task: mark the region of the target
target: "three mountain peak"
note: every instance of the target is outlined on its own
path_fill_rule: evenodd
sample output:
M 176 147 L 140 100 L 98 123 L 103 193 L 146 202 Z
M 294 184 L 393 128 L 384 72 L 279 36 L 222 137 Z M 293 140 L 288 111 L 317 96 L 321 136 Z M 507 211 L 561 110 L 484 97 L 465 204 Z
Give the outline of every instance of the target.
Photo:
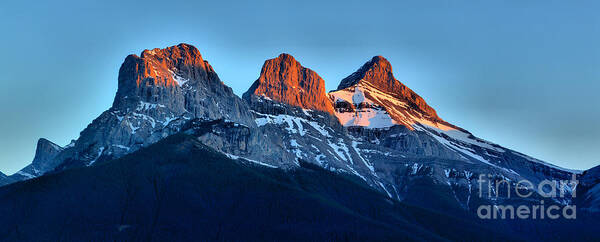
M 358 87 L 368 87 L 366 91 L 367 101 L 386 109 L 386 114 L 391 120 L 390 125 L 400 124 L 411 128 L 416 123 L 415 119 L 436 123 L 445 123 L 427 103 L 418 95 L 395 78 L 392 71 L 392 66 L 388 60 L 382 56 L 375 56 L 353 73 L 342 80 L 335 91 L 328 94 L 325 87 L 325 81 L 314 71 L 301 65 L 291 54 L 283 53 L 274 58 L 266 60 L 257 79 L 242 97 L 247 100 L 253 96 L 260 97 L 266 97 L 276 101 L 303 108 L 326 112 L 340 117 L 339 107 L 336 108 L 337 98 L 335 93 L 345 89 L 354 90 Z M 119 87 L 114 103 L 132 101 L 136 103 L 140 101 L 153 103 L 160 99 L 161 93 L 152 87 L 157 87 L 183 88 L 186 83 L 190 86 L 215 86 L 204 82 L 208 80 L 217 84 L 222 84 L 211 66 L 202 57 L 198 49 L 190 44 L 181 44 L 161 49 L 144 50 L 139 57 L 135 55 L 128 56 L 121 67 L 119 74 Z M 354 112 L 353 122 L 345 125 L 365 126 L 362 122 L 372 117 L 363 117 L 357 108 L 360 103 L 353 103 L 348 104 Z M 392 98 L 394 103 L 401 102 L 406 108 L 395 106 L 388 100 L 383 100 L 374 93 L 383 93 Z M 203 83 L 196 83 L 199 79 Z M 357 123 L 358 118 L 363 120 Z

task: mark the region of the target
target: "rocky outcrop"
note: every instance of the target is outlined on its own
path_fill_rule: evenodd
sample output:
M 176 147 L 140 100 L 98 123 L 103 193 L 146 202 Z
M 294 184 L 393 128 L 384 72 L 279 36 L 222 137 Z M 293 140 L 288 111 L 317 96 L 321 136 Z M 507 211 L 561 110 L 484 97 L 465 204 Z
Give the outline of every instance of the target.
M 194 119 L 184 125 L 182 129 L 186 133 L 196 136 L 197 140 L 208 146 L 213 148 L 226 154 L 238 156 L 251 156 L 254 150 L 252 150 L 258 142 L 257 135 L 253 135 L 253 130 L 247 126 L 237 123 L 221 119 L 217 120 L 206 121 L 198 119 Z
M 32 164 L 36 169 L 42 171 L 46 171 L 49 169 L 48 162 L 52 160 L 59 152 L 63 150 L 63 148 L 56 144 L 46 139 L 40 138 L 37 143 L 36 152 Z
M 292 56 L 288 54 L 281 54 L 276 58 L 265 61 L 261 71 L 260 77 L 255 81 L 247 92 L 243 96 L 246 100 L 250 99 L 254 96 L 263 96 L 279 102 L 303 108 L 326 112 L 333 115 L 333 109 L 332 105 L 328 99 L 326 93 L 324 81 L 317 73 L 310 69 L 304 67 Z
M 63 150 L 63 148 L 56 144 L 44 138 L 40 138 L 37 143 L 35 155 L 33 161 L 28 165 L 14 174 L 9 176 L 6 183 L 10 183 L 31 178 L 39 176 L 53 169 L 54 167 L 54 160 Z

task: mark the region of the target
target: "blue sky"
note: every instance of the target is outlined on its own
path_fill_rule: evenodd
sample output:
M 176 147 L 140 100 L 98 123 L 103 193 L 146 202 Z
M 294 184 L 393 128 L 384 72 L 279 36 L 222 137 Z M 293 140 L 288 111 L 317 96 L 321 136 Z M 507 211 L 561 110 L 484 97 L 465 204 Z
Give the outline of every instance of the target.
M 195 45 L 215 69 L 223 81 L 240 96 L 258 76 L 264 60 L 285 52 L 292 54 L 305 66 L 314 70 L 325 79 L 327 89 L 334 89 L 342 78 L 350 74 L 375 55 L 383 55 L 392 63 L 396 77 L 423 97 L 443 119 L 462 127 L 483 138 L 566 168 L 585 169 L 600 164 L 600 130 L 597 126 L 600 122 L 600 26 L 599 3 L 592 1 L 522 1 L 293 1 L 204 2 L 196 1 L 101 1 L 5 2 L 0 7 L 1 50 L 0 101 L 0 171 L 11 175 L 32 160 L 37 139 L 43 137 L 62 145 L 78 137 L 80 131 L 111 104 L 116 91 L 118 69 L 126 55 L 157 47 L 164 47 L 184 42 Z

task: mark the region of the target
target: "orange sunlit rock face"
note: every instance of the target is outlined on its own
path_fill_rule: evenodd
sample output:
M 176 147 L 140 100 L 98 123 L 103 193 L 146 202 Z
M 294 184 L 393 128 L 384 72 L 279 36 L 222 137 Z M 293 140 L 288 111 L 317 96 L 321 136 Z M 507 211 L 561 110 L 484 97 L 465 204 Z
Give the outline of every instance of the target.
M 130 85 L 134 83 L 138 87 L 145 85 L 166 86 L 176 86 L 178 84 L 175 78 L 177 76 L 189 79 L 197 79 L 197 77 L 207 76 L 207 72 L 213 72 L 212 67 L 202 59 L 200 52 L 193 46 L 186 44 L 178 45 L 162 49 L 144 50 L 139 58 L 137 55 L 131 55 L 127 57 L 120 71 L 119 85 Z
M 174 95 L 182 89 L 189 89 L 198 86 L 210 86 L 208 82 L 215 82 L 222 83 L 208 62 L 203 59 L 198 49 L 191 45 L 185 44 L 178 45 L 160 49 L 144 50 L 140 56 L 134 55 L 127 56 L 119 71 L 117 94 L 113 105 L 129 105 L 130 102 L 135 103 L 142 101 L 153 103 L 178 103 L 177 105 L 181 106 L 185 104 L 182 95 Z
M 333 107 L 327 96 L 324 81 L 318 74 L 310 69 L 304 67 L 289 54 L 281 54 L 276 58 L 265 61 L 261 71 L 260 77 L 256 80 L 248 91 L 243 96 L 251 95 L 264 96 L 277 101 L 299 107 L 327 112 L 333 114 Z

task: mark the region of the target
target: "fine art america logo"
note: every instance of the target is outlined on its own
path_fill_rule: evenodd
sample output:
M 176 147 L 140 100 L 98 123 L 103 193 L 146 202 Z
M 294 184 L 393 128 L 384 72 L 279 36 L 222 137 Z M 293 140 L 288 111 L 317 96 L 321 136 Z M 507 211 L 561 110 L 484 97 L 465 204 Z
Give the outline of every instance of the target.
M 564 198 L 576 198 L 576 187 L 578 182 L 574 173 L 571 180 L 544 180 L 540 182 L 536 186 L 530 181 L 524 179 L 514 183 L 505 178 L 499 179 L 493 179 L 493 175 L 488 175 L 480 174 L 478 179 L 479 187 L 479 198 L 486 198 L 497 202 L 499 197 L 510 199 L 513 196 L 517 196 L 531 202 L 530 204 L 513 205 L 507 204 L 502 204 L 480 205 L 477 210 L 477 214 L 480 219 L 555 219 L 562 217 L 568 219 L 576 219 L 576 206 L 562 201 L 568 201 Z M 482 193 L 487 190 L 487 194 Z M 487 182 L 487 189 L 485 185 Z

